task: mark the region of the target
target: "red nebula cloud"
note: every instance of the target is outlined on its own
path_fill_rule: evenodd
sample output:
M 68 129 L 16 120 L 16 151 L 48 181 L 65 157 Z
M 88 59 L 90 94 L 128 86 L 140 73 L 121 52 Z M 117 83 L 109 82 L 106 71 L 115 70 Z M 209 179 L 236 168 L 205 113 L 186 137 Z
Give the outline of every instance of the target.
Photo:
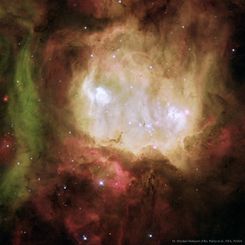
M 13 159 L 15 150 L 16 150 L 15 147 L 16 143 L 15 142 L 15 138 L 9 134 L 6 134 L 0 138 L 0 163 L 2 164 L 6 164 L 6 165 L 10 164 L 12 159 Z

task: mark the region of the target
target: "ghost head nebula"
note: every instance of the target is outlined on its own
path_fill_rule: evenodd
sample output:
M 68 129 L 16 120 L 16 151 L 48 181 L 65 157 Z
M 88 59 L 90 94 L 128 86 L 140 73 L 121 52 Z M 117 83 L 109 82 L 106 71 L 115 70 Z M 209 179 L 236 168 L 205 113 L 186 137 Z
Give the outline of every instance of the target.
M 10 1 L 2 0 L 0 4 L 0 97 L 0 244 L 24 245 L 29 244 L 128 244 L 132 245 L 186 243 L 244 243 L 245 193 L 244 189 L 245 139 L 245 96 L 245 4 L 243 0 L 53 0 L 40 1 L 36 0 Z

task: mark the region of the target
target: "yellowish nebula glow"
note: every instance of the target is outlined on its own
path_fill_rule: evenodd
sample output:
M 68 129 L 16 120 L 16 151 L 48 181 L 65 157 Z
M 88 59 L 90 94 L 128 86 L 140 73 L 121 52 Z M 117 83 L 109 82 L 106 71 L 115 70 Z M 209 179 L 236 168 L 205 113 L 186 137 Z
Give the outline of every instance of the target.
M 73 84 L 70 93 L 73 98 L 72 105 L 75 116 L 77 128 L 92 137 L 98 145 L 111 146 L 138 154 L 149 148 L 156 150 L 169 157 L 183 148 L 183 142 L 186 136 L 190 136 L 196 132 L 198 122 L 203 111 L 203 103 L 209 78 L 216 66 L 219 51 L 216 46 L 203 40 L 199 39 L 195 42 L 188 43 L 188 34 L 187 29 L 173 25 L 173 29 L 163 27 L 160 34 L 150 30 L 140 30 L 137 21 L 130 17 L 126 22 L 114 24 L 100 32 L 86 34 L 83 38 L 83 42 L 89 49 L 86 68 L 74 70 Z M 220 40 L 225 37 L 225 29 L 220 34 Z M 205 20 L 200 19 L 201 28 Z M 213 86 L 213 90 L 217 89 Z
M 145 87 L 137 86 L 135 81 L 131 78 L 130 80 L 122 80 L 120 76 L 116 78 L 121 88 L 116 90 L 111 86 L 102 81 L 101 83 L 96 82 L 94 74 L 92 77 L 86 77 L 81 87 L 81 95 L 87 103 L 87 107 L 83 112 L 89 120 L 88 128 L 83 128 L 101 144 L 113 144 L 127 149 L 135 153 L 140 152 L 145 146 L 151 146 L 155 149 L 158 149 L 165 152 L 170 149 L 186 135 L 193 123 L 193 118 L 187 106 L 182 106 L 172 102 L 171 98 L 168 100 L 164 99 L 163 93 L 159 93 L 156 97 L 149 97 L 150 86 L 149 77 L 145 77 L 146 81 Z M 114 75 L 116 71 L 109 71 Z

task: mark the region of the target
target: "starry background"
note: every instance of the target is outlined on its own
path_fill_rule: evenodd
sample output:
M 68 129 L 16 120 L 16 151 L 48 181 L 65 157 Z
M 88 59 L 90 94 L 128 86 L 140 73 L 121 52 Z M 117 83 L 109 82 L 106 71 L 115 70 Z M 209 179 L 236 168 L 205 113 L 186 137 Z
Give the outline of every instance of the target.
M 0 202 L 0 244 L 169 244 L 178 239 L 245 239 L 245 208 L 244 186 L 245 142 L 245 101 L 244 97 L 245 63 L 245 5 L 243 0 L 151 0 L 102 0 L 42 0 L 16 0 L 10 1 L 0 0 Z M 120 39 L 114 34 L 123 29 L 121 50 L 129 58 L 128 52 L 139 52 L 149 55 L 146 62 L 149 70 L 144 74 L 156 82 L 155 92 L 166 77 L 178 88 L 186 83 L 179 80 L 190 73 L 192 87 L 197 86 L 198 115 L 195 119 L 195 126 L 189 134 L 184 136 L 182 149 L 169 154 L 136 138 L 135 144 L 145 149 L 137 155 L 127 144 L 118 147 L 125 134 L 110 139 L 110 144 L 102 144 L 91 131 L 79 126 L 84 123 L 86 112 L 82 106 L 83 102 L 74 91 L 80 91 L 85 74 L 90 74 L 96 64 L 89 61 L 100 56 L 99 63 L 103 73 L 110 74 L 113 64 L 119 62 L 120 56 L 114 57 L 115 44 Z M 143 68 L 145 61 L 143 57 L 120 67 L 130 74 Z M 136 94 L 142 87 L 138 84 L 131 94 Z M 115 60 L 109 63 L 106 56 L 108 52 Z M 153 65 L 147 62 L 153 57 L 158 57 Z M 133 113 L 132 106 L 123 111 L 125 118 L 128 110 Z M 96 118 L 97 114 L 93 110 L 92 117 Z M 115 106 L 116 110 L 120 110 L 120 105 Z M 100 63 L 104 58 L 106 65 Z

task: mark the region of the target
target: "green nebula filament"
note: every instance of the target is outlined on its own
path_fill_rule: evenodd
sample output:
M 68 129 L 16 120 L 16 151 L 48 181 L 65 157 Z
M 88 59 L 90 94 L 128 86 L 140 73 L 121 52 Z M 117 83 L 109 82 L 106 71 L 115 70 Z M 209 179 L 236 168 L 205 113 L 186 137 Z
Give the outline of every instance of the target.
M 31 164 L 34 164 L 32 160 L 36 159 L 42 150 L 42 142 L 41 123 L 39 109 L 39 98 L 34 84 L 33 75 L 33 67 L 30 50 L 31 39 L 29 38 L 24 46 L 21 50 L 17 58 L 15 74 L 13 84 L 9 91 L 10 100 L 8 109 L 9 119 L 12 124 L 17 143 L 17 153 L 12 166 L 3 177 L 0 187 L 0 199 L 2 203 L 9 204 L 14 208 L 19 206 L 28 196 L 28 184 L 27 177 Z

